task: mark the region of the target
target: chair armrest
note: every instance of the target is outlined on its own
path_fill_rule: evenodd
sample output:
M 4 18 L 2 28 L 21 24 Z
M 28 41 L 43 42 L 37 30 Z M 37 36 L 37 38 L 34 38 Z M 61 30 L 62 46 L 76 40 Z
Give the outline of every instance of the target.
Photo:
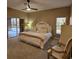
M 48 52 L 48 56 L 51 56 L 52 54 L 52 48 L 50 48 L 46 51 Z
M 64 53 L 65 51 L 64 50 L 64 46 L 60 44 L 58 44 L 52 47 L 52 51 L 54 51 L 60 53 Z
M 49 48 L 47 51 L 49 54 L 52 50 L 52 48 Z
M 59 50 L 53 49 L 51 50 L 59 53 L 64 53 L 66 51 L 62 50 Z
M 54 46 L 50 48 L 49 48 L 47 52 L 49 53 L 53 53 L 51 52 L 54 51 L 60 53 L 65 53 L 64 46 L 65 48 L 65 46 L 59 43 L 56 43 L 58 44 Z

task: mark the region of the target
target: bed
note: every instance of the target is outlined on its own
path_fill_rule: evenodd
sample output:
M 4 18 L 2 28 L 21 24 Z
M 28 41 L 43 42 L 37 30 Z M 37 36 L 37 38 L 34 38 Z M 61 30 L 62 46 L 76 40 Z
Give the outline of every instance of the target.
M 38 22 L 34 28 L 34 30 L 32 31 L 25 31 L 20 33 L 19 38 L 21 41 L 32 44 L 32 45 L 40 47 L 42 49 L 43 49 L 46 42 L 52 37 L 51 30 L 51 26 L 47 23 L 43 21 L 39 21 L 41 22 Z

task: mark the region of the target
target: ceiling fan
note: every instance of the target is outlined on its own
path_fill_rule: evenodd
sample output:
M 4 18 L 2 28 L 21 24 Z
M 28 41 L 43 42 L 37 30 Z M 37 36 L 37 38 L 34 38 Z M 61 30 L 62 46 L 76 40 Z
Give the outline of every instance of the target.
M 27 0 L 27 2 L 23 4 L 27 7 L 21 10 L 28 10 L 26 11 L 35 10 L 39 10 L 36 8 L 31 8 L 30 5 L 30 0 Z

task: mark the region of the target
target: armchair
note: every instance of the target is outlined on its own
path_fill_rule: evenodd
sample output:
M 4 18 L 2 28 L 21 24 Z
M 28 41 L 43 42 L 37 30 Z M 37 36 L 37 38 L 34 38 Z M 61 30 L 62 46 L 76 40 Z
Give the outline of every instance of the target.
M 59 42 L 58 44 L 49 49 L 48 50 L 48 59 L 49 59 L 50 54 L 51 55 L 57 59 L 68 59 L 68 55 L 71 49 L 72 45 L 72 27 L 69 25 L 66 25 L 62 26 L 62 30 L 61 28 L 62 31 Z

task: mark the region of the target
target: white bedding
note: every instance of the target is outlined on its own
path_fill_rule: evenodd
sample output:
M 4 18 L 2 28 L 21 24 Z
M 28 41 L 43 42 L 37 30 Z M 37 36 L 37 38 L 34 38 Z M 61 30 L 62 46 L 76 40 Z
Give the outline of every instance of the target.
M 47 33 L 41 33 L 29 31 L 27 32 L 21 32 L 20 35 L 20 39 L 27 42 L 31 43 L 37 46 L 38 44 L 42 49 L 44 47 L 45 43 L 49 40 L 52 35 L 51 32 Z M 29 35 L 29 36 L 28 37 L 28 35 Z M 29 39 L 30 39 L 30 40 L 29 41 Z
M 46 39 L 50 39 L 51 35 L 52 36 L 51 32 L 47 32 L 49 33 L 45 33 Z
M 43 21 L 41 21 L 37 23 L 34 29 L 36 30 L 32 31 L 22 32 L 21 31 L 20 36 L 19 38 L 23 41 L 36 45 L 41 47 L 42 48 L 43 48 L 45 44 L 50 38 L 52 36 L 51 31 L 51 26 L 47 23 Z M 35 32 L 34 33 L 34 31 L 35 31 Z
M 28 32 L 21 32 L 22 34 L 26 34 L 39 37 L 43 39 L 48 39 L 52 36 L 51 32 L 46 33 L 42 33 L 30 31 L 26 31 Z

